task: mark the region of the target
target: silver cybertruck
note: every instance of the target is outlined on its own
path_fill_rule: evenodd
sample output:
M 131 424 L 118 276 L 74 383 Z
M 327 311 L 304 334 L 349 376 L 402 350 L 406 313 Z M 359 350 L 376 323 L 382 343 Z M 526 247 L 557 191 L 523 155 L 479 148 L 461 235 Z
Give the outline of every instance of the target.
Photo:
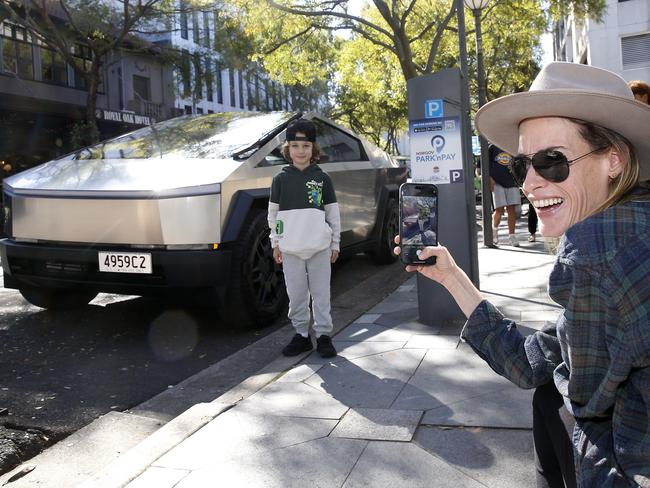
M 42 308 L 57 309 L 86 306 L 99 292 L 140 295 L 167 294 L 197 298 L 216 305 L 227 322 L 243 326 L 262 326 L 282 313 L 287 301 L 281 269 L 273 262 L 266 216 L 271 180 L 287 163 L 280 152 L 287 123 L 301 115 L 315 122 L 322 151 L 321 168 L 331 175 L 340 205 L 342 226 L 341 254 L 368 252 L 379 262 L 393 262 L 392 238 L 397 232 L 397 192 L 408 171 L 380 149 L 333 122 L 312 113 L 252 113 L 241 112 L 178 117 L 90 146 L 3 180 L 3 226 L 5 238 L 0 241 L 0 251 L 5 287 L 17 289 L 31 303 Z

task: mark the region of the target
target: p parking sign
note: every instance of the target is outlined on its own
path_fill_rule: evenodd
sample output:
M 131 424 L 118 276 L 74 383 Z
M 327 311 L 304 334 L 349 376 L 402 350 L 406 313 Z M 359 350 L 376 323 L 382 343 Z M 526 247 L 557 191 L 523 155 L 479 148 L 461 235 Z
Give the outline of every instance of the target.
M 425 103 L 425 111 L 424 109 L 425 118 L 440 118 L 444 117 L 443 103 L 443 99 L 434 99 L 430 100 L 426 100 Z

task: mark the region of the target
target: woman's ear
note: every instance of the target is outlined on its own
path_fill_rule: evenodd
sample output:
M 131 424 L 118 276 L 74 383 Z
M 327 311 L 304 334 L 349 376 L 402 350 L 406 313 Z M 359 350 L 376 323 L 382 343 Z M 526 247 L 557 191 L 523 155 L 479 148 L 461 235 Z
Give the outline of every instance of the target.
M 629 158 L 625 157 L 625 155 L 622 155 L 620 150 L 614 146 L 610 150 L 608 165 L 608 175 L 610 179 L 614 179 L 620 175 L 623 171 L 627 163 Z

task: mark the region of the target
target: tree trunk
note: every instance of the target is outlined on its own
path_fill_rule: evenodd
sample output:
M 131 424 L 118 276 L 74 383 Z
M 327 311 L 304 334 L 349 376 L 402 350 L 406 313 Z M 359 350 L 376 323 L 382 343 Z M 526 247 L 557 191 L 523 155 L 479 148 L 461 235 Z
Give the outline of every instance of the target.
M 84 145 L 89 145 L 97 143 L 99 140 L 99 133 L 97 125 L 96 111 L 97 99 L 100 77 L 100 66 L 98 57 L 96 55 L 92 61 L 90 73 L 87 77 L 88 85 L 88 91 L 85 118 Z

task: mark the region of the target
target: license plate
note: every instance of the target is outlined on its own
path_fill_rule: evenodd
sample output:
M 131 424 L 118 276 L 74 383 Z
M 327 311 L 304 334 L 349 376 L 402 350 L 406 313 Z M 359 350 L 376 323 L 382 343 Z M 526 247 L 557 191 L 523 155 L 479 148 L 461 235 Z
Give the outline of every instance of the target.
M 129 273 L 144 274 L 152 274 L 151 253 L 145 253 L 109 252 L 98 252 L 99 268 L 99 272 L 106 272 Z

